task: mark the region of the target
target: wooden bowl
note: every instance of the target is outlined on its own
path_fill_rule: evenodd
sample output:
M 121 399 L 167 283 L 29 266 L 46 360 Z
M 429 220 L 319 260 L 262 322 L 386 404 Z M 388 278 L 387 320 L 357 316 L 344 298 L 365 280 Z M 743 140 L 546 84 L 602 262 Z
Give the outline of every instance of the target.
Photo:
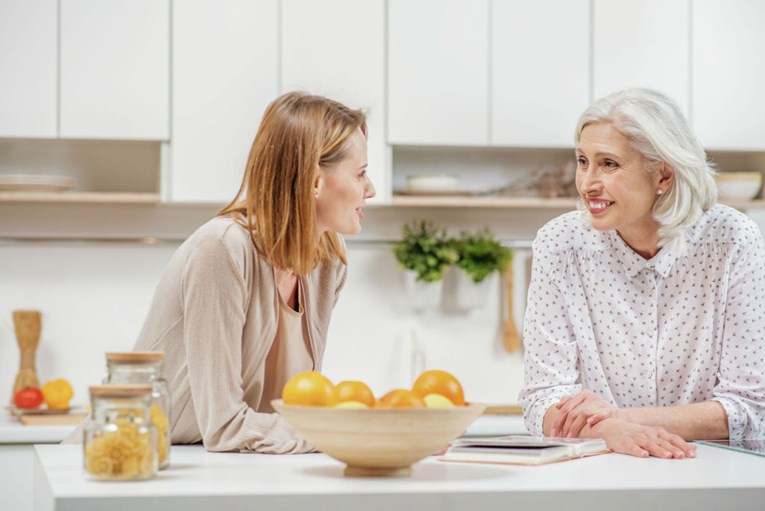
M 471 403 L 461 407 L 446 408 L 370 409 L 344 409 L 287 405 L 280 400 L 274 400 L 270 403 L 300 435 L 322 452 L 346 464 L 345 476 L 409 476 L 413 464 L 430 455 L 438 453 L 453 440 L 465 432 L 467 428 L 485 409 L 485 404 Z

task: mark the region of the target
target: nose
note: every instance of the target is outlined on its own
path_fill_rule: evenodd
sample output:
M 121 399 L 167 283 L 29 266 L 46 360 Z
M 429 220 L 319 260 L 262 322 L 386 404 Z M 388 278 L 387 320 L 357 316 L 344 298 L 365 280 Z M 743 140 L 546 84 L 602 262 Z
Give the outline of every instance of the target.
M 376 190 L 371 180 L 367 177 L 366 179 L 364 198 L 366 199 L 373 198 L 376 194 Z
M 579 177 L 579 192 L 586 195 L 597 191 L 600 184 L 599 176 L 597 170 L 590 167 L 578 169 Z

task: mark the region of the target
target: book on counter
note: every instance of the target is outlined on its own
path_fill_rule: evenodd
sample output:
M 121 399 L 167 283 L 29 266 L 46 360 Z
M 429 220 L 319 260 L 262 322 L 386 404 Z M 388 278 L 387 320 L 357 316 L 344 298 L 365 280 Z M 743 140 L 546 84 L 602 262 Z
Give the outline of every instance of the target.
M 527 465 L 540 465 L 555 462 L 563 461 L 610 452 L 604 439 L 563 438 L 549 437 L 538 437 L 517 435 L 499 437 L 481 438 L 463 438 L 455 440 L 445 454 L 438 459 L 442 461 Z

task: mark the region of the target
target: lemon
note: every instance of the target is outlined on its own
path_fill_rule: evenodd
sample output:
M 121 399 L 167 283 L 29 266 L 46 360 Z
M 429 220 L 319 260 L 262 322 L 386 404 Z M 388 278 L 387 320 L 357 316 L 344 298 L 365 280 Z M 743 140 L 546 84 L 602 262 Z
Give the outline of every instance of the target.
M 423 399 L 425 403 L 428 408 L 446 408 L 456 406 L 448 398 L 442 395 L 434 393 L 425 395 Z
M 344 401 L 334 406 L 334 408 L 347 409 L 365 409 L 369 408 L 367 404 L 357 401 Z

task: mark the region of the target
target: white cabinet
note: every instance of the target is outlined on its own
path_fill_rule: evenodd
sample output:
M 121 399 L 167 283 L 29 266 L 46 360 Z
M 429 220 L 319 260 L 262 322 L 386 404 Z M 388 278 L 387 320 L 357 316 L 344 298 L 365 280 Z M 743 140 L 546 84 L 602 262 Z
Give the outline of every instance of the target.
M 663 91 L 677 101 L 687 115 L 689 110 L 689 0 L 595 0 L 593 6 L 594 11 L 593 38 L 593 84 L 594 100 L 617 90 L 632 87 L 648 87 Z
M 500 146 L 565 147 L 573 146 L 573 134 L 578 116 L 589 105 L 590 63 L 589 38 L 590 18 L 589 0 L 541 0 L 534 2 L 523 0 L 492 0 L 491 81 L 491 144 Z
M 757 0 L 693 0 L 693 56 L 692 60 L 693 110 L 693 122 L 695 130 L 703 145 L 708 148 L 731 150 L 748 150 L 765 151 L 765 29 L 765 2 Z
M 60 138 L 163 140 L 169 139 L 169 0 L 60 0 Z
M 241 182 L 250 147 L 266 107 L 278 94 L 278 0 L 265 0 L 254 2 L 247 0 L 184 0 L 173 4 L 173 56 L 172 119 L 173 131 L 169 162 L 171 168 L 169 179 L 164 180 L 163 193 L 165 199 L 176 202 L 203 202 L 226 203 L 233 198 Z
M 390 188 L 389 179 L 390 153 L 385 141 L 385 0 L 324 0 L 320 3 L 313 0 L 282 0 L 281 71 L 282 92 L 300 90 L 329 97 L 352 107 L 364 109 L 368 116 L 368 174 L 377 191 L 377 196 L 371 202 L 379 203 L 387 200 Z
M 489 0 L 466 1 L 462 0 L 388 0 L 388 143 L 395 144 L 482 146 L 488 144 L 489 16 Z
M 57 133 L 57 0 L 3 0 L 0 4 L 0 137 L 31 138 L 54 138 Z

